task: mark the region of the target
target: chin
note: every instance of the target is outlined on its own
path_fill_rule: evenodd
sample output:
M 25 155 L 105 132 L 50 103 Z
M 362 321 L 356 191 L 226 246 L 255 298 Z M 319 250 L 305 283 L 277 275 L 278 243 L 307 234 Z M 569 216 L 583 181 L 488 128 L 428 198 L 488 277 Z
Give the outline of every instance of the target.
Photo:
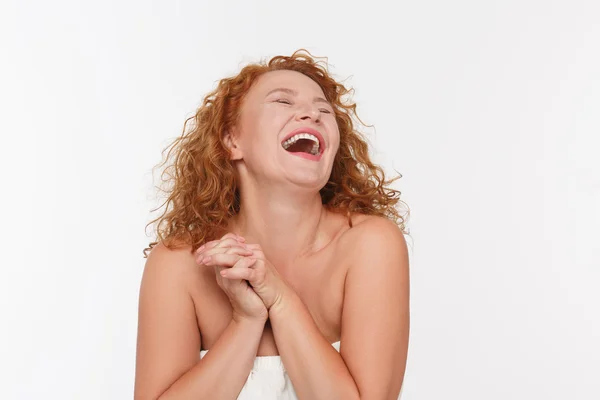
M 305 175 L 301 176 L 292 176 L 288 177 L 288 181 L 299 187 L 309 190 L 313 190 L 315 192 L 319 192 L 327 183 L 327 179 L 325 179 L 321 176 L 310 176 Z

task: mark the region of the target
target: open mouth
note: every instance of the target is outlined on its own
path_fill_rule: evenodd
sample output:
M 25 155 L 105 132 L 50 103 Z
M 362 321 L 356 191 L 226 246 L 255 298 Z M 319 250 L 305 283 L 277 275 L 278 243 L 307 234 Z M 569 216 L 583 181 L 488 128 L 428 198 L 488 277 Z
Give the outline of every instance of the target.
M 299 133 L 282 142 L 282 146 L 286 151 L 294 153 L 304 153 L 316 156 L 320 154 L 322 150 L 322 147 L 320 143 L 318 138 L 314 135 L 310 133 Z

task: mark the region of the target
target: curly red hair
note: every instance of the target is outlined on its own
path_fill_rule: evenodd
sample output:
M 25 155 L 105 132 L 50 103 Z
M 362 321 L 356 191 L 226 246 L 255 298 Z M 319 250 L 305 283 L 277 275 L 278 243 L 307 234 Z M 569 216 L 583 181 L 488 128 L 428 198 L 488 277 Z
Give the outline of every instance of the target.
M 353 116 L 361 123 L 356 112 L 356 104 L 346 99 L 352 91 L 329 76 L 327 61 L 319 61 L 306 50 L 301 49 L 288 56 L 275 56 L 268 61 L 247 65 L 235 76 L 220 80 L 216 89 L 207 95 L 194 115 L 185 121 L 182 135 L 177 138 L 163 152 L 168 150 L 166 160 L 158 166 L 166 164 L 173 155 L 173 161 L 163 172 L 160 179 L 164 183 L 171 183 L 166 202 L 167 206 L 161 216 L 151 221 L 147 226 L 155 222 L 158 240 L 171 249 L 181 244 L 195 249 L 205 242 L 219 237 L 226 231 L 228 220 L 240 210 L 240 198 L 236 183 L 233 164 L 229 157 L 229 150 L 223 141 L 223 134 L 237 123 L 242 100 L 258 77 L 268 72 L 278 70 L 292 70 L 304 74 L 319 84 L 326 98 L 333 106 L 340 136 L 340 143 L 329 180 L 320 191 L 323 205 L 329 210 L 347 215 L 350 226 L 352 226 L 351 213 L 358 213 L 383 216 L 395 222 L 405 234 L 406 220 L 397 209 L 401 192 L 390 188 L 390 184 L 401 176 L 386 181 L 383 169 L 370 161 L 366 139 L 354 128 Z M 158 241 L 151 243 L 143 252 L 145 258 Z

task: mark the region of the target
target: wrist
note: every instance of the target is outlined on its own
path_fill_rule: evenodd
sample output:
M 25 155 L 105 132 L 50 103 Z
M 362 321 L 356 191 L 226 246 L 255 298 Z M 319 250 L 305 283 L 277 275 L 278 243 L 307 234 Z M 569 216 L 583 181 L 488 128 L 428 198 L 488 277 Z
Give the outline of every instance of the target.
M 269 309 L 268 314 L 269 318 L 272 319 L 287 312 L 291 304 L 294 300 L 295 293 L 291 290 L 284 290 Z
M 254 317 L 239 315 L 234 312 L 231 319 L 234 324 L 241 327 L 250 327 L 248 328 L 257 327 L 264 327 L 265 324 L 268 318 L 268 312 L 263 316 Z

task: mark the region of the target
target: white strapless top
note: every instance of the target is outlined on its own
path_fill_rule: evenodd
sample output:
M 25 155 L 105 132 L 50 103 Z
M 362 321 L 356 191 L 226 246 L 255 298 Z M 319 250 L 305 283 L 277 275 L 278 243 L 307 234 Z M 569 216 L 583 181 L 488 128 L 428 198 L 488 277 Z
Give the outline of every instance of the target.
M 253 367 L 238 397 L 238 400 L 296 400 L 298 399 L 290 379 L 279 356 L 256 356 Z M 339 341 L 332 344 L 339 353 L 340 347 Z M 201 358 L 210 350 L 201 350 L 200 356 Z

